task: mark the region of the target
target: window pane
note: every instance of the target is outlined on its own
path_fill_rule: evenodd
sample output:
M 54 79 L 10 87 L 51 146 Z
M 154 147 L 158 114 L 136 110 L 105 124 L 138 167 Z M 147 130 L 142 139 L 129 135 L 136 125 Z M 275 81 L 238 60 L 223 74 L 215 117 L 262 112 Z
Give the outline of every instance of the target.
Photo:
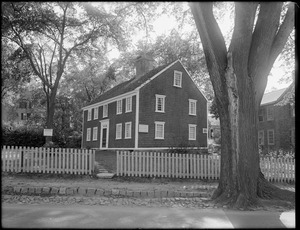
M 107 104 L 103 106 L 103 117 L 107 117 L 108 115 L 108 105 Z
M 159 112 L 164 112 L 165 110 L 165 96 L 163 95 L 156 95 L 156 110 L 154 111 Z
M 268 107 L 267 110 L 267 120 L 274 120 L 274 108 L 272 107 Z
M 178 71 L 174 71 L 174 86 L 181 87 L 182 83 L 182 72 Z
M 98 119 L 98 107 L 94 109 L 94 119 Z
M 274 143 L 274 130 L 268 130 L 268 143 L 269 145 L 273 145 Z
M 94 127 L 93 130 L 93 140 L 97 140 L 98 128 L 99 127 Z
M 156 122 L 155 125 L 155 139 L 164 139 L 164 123 L 160 123 Z
M 196 140 L 196 126 L 194 125 L 189 125 L 189 140 Z
M 131 96 L 127 98 L 126 99 L 126 112 L 128 112 L 132 111 L 132 97 Z
M 131 138 L 131 122 L 129 123 L 125 123 L 125 138 Z
M 122 137 L 122 124 L 116 124 L 116 139 L 121 139 Z

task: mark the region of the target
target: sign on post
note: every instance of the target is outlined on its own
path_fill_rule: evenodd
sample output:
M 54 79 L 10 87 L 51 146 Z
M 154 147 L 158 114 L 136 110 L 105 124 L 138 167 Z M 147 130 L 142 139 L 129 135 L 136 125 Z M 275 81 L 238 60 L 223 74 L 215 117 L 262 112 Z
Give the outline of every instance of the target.
M 44 133 L 43 131 L 44 136 L 53 136 L 53 129 L 44 129 Z

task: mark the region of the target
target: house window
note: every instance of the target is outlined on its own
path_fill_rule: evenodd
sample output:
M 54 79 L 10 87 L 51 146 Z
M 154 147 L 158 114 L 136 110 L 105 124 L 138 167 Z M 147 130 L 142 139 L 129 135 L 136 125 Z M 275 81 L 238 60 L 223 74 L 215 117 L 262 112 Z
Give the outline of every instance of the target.
M 117 112 L 115 113 L 120 114 L 122 114 L 122 100 L 123 99 L 117 101 L 117 111 L 116 109 Z
M 104 105 L 103 106 L 103 118 L 108 116 L 108 104 Z
M 88 109 L 88 114 L 87 121 L 90 121 L 91 119 L 91 109 Z
M 260 130 L 258 133 L 258 145 L 264 145 L 264 130 Z
M 98 127 L 93 127 L 93 141 L 96 140 L 97 140 L 98 131 Z
M 131 124 L 133 123 L 129 122 L 126 122 L 125 125 L 125 139 L 130 139 L 131 137 Z
M 196 140 L 196 125 L 192 124 L 189 124 L 189 140 Z
M 86 141 L 90 141 L 91 137 L 91 128 L 87 128 L 87 132 Z
M 27 102 L 25 101 L 23 101 L 19 103 L 19 108 L 21 108 L 26 109 L 27 107 Z
M 207 128 L 203 128 L 203 133 L 207 133 L 208 132 Z
M 268 138 L 268 145 L 274 145 L 275 144 L 274 139 L 274 130 L 267 130 Z
M 189 115 L 196 115 L 196 104 L 197 100 L 191 99 L 189 99 Z
M 156 107 L 155 112 L 165 112 L 165 95 L 160 95 L 156 94 Z
M 263 110 L 264 109 L 259 109 L 258 117 L 259 121 L 260 122 L 264 121 Z
M 116 124 L 116 139 L 122 139 L 122 123 L 118 123 L 120 124 Z
M 131 112 L 132 110 L 132 96 L 128 97 L 127 96 L 126 101 L 125 112 Z
M 267 120 L 269 121 L 270 120 L 274 120 L 274 107 L 267 107 Z
M 98 107 L 94 108 L 94 120 L 97 119 L 98 119 Z
M 155 124 L 155 139 L 164 139 L 164 126 L 165 122 L 160 122 L 156 121 Z
M 26 114 L 28 113 L 21 113 L 21 120 L 27 120 L 28 116 L 29 118 L 30 113 Z
M 173 86 L 178 87 L 182 87 L 182 72 L 178 71 L 175 70 L 174 73 L 174 82 Z

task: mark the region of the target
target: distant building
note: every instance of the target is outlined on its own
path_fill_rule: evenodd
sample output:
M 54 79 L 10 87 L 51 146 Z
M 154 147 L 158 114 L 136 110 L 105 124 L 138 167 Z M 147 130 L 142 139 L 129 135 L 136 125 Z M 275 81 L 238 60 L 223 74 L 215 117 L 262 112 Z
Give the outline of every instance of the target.
M 131 79 L 116 86 L 100 96 L 92 102 L 83 108 L 83 129 L 82 148 L 113 149 L 167 149 L 171 147 L 186 147 L 207 148 L 207 100 L 197 87 L 184 67 L 179 60 L 173 62 L 166 65 L 155 68 L 153 59 L 146 55 L 141 55 L 136 60 L 136 76 Z
M 22 98 L 24 99 L 20 99 L 18 108 L 17 109 L 18 117 L 17 122 L 21 123 L 25 123 L 31 115 L 32 113 L 32 107 L 30 99 L 28 99 Z
M 293 88 L 291 84 L 289 87 L 264 94 L 259 111 L 259 115 L 258 120 L 259 124 L 258 126 L 259 132 L 258 130 L 259 145 L 263 152 L 282 149 L 287 150 L 294 149 L 295 143 L 295 108 L 293 104 L 278 105 L 279 102 L 283 100 L 286 94 L 290 93 Z

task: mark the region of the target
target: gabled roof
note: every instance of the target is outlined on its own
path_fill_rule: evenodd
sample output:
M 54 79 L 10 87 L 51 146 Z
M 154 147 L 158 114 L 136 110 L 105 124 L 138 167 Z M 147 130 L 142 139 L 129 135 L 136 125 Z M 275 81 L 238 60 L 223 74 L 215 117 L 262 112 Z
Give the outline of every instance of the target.
M 123 82 L 119 84 L 102 94 L 94 100 L 87 105 L 85 107 L 114 97 L 123 94 L 134 90 L 138 87 L 140 86 L 152 77 L 156 75 L 158 73 L 166 68 L 166 69 L 176 62 L 179 60 L 171 62 L 165 65 L 160 66 L 150 71 L 142 76 L 137 78 L 133 78 L 127 81 Z
M 272 104 L 280 101 L 287 92 L 291 89 L 292 85 L 292 83 L 289 87 L 277 90 L 267 93 L 264 94 L 261 102 L 261 106 L 263 105 Z

